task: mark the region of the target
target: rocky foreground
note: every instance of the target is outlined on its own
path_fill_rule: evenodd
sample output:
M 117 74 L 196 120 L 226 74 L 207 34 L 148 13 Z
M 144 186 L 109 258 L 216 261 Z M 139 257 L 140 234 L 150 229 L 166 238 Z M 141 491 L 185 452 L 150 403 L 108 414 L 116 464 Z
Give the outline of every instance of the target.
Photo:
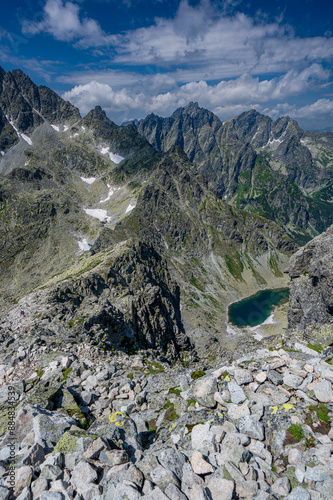
M 19 338 L 8 339 L 3 335 L 2 344 L 7 354 L 6 363 L 0 366 L 0 432 L 1 436 L 0 463 L 0 499 L 40 500 L 135 500 L 141 498 L 153 500 L 192 500 L 271 499 L 308 500 L 331 499 L 333 490 L 333 395 L 332 391 L 333 371 L 329 357 L 329 349 L 319 354 L 304 344 L 296 343 L 293 350 L 280 349 L 276 350 L 258 349 L 256 353 L 218 365 L 213 369 L 192 369 L 179 363 L 172 366 L 155 359 L 150 351 L 141 351 L 131 356 L 117 351 L 107 354 L 88 344 L 76 345 L 70 344 L 62 351 L 36 343 L 27 348 L 17 347 Z

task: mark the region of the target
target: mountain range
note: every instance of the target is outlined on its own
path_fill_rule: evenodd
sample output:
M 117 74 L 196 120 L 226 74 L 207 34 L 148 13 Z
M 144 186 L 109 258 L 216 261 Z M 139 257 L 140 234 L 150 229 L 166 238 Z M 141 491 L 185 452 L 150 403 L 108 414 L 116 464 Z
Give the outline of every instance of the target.
M 38 87 L 21 71 L 6 72 L 0 68 L 0 229 L 2 236 L 0 247 L 1 307 L 3 318 L 16 303 L 31 310 L 31 321 L 43 329 L 44 335 L 95 336 L 95 343 L 102 348 L 153 348 L 173 357 L 180 352 L 190 352 L 207 359 L 223 351 L 228 352 L 238 348 L 239 341 L 253 343 L 253 335 L 228 329 L 228 305 L 260 289 L 286 286 L 287 278 L 283 273 L 293 251 L 333 224 L 333 133 L 303 132 L 296 122 L 287 117 L 275 121 L 252 110 L 223 123 L 212 113 L 192 103 L 175 111 L 169 119 L 151 115 L 140 121 L 122 126 L 114 124 L 98 105 L 82 119 L 77 109 L 46 87 Z

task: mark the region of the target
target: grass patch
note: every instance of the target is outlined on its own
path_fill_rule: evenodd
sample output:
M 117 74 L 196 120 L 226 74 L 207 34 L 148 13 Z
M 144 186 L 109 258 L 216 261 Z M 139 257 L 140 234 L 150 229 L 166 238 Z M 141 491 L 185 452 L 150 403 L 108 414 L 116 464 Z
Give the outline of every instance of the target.
M 174 407 L 174 404 L 169 401 L 171 400 L 167 400 L 163 408 L 167 410 L 164 416 L 164 419 L 167 421 L 173 421 L 177 419 L 178 417 Z
M 191 375 L 191 378 L 194 380 L 198 379 L 204 376 L 205 374 L 206 373 L 202 370 L 196 370 L 198 371 L 194 371 Z
M 288 429 L 288 431 L 297 443 L 298 442 L 302 440 L 304 436 L 304 432 L 302 426 L 299 424 L 292 424 Z
M 40 368 L 41 369 L 36 370 L 37 375 L 40 380 L 44 374 L 44 369 Z
M 198 290 L 203 292 L 204 290 L 202 286 L 199 282 L 197 278 L 193 276 L 190 280 L 190 283 L 198 289 Z
M 165 372 L 164 371 L 164 367 L 160 364 L 156 362 L 152 362 L 148 361 L 146 363 L 148 366 L 149 372 L 152 374 L 156 374 Z
M 320 353 L 324 350 L 324 346 L 323 348 L 320 344 L 313 344 L 309 343 L 308 342 L 307 347 L 319 353 Z
M 132 374 L 134 373 L 129 373 L 127 374 L 127 378 L 129 378 L 131 380 L 133 380 L 134 375 Z
M 174 394 L 178 396 L 179 396 L 182 391 L 178 388 L 178 386 L 174 387 L 173 387 L 169 389 L 168 393 L 170 394 Z
M 313 448 L 315 445 L 315 440 L 313 436 L 310 437 L 305 439 L 305 444 L 306 448 Z
M 188 409 L 191 405 L 195 406 L 196 402 L 196 400 L 191 398 L 192 399 L 187 400 L 187 407 Z
M 72 367 L 70 367 L 66 369 L 62 369 L 63 377 L 61 380 L 62 381 L 66 381 L 68 377 L 68 376 L 72 371 Z
M 323 421 L 321 422 L 329 423 L 330 421 L 329 417 L 328 416 L 329 410 L 323 403 L 319 403 L 317 406 L 313 405 L 311 405 L 309 406 L 309 410 L 316 413 L 319 420 Z

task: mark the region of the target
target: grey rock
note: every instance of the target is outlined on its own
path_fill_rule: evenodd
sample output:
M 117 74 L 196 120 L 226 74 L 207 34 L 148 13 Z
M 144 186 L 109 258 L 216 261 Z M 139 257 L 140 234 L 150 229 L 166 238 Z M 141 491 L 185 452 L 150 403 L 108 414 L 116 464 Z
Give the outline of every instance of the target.
M 242 385 L 251 383 L 253 381 L 253 377 L 252 373 L 248 370 L 243 369 L 239 368 L 236 368 L 234 371 L 234 377 L 238 385 Z
M 271 370 L 273 369 L 267 371 L 267 379 L 275 385 L 278 385 L 283 383 L 283 376 L 275 370 Z
M 243 403 L 247 398 L 245 393 L 241 387 L 233 380 L 230 382 L 228 382 L 228 390 L 230 391 L 231 401 L 236 404 Z
M 161 466 L 159 466 L 150 472 L 150 477 L 153 483 L 154 483 L 158 486 L 164 491 L 169 484 L 171 483 L 175 484 L 179 489 L 180 487 L 180 482 L 177 476 L 170 470 L 166 469 Z
M 74 468 L 72 474 L 72 481 L 74 485 L 78 490 L 83 491 L 89 483 L 93 483 L 97 480 L 98 476 L 96 470 L 88 463 L 84 461 L 80 461 Z
M 158 459 L 161 465 L 165 468 L 171 471 L 181 480 L 183 467 L 188 458 L 185 455 L 179 451 L 173 448 L 168 447 L 168 448 L 162 450 L 158 455 Z
M 40 476 L 40 478 L 52 481 L 59 479 L 62 475 L 62 469 L 59 467 L 55 465 L 45 465 L 42 470 Z
M 296 375 L 288 372 L 284 374 L 283 379 L 283 383 L 289 387 L 296 389 L 302 384 L 303 380 L 303 378 Z
M 291 489 L 290 481 L 289 481 L 288 477 L 281 477 L 276 480 L 271 487 L 271 491 L 272 493 L 283 497 L 287 496 Z
M 17 500 L 31 500 L 31 492 L 29 487 L 26 487 L 17 498 Z
M 126 451 L 124 450 L 110 450 L 112 451 L 105 450 L 100 453 L 99 458 L 100 462 L 104 464 L 106 464 L 112 466 L 123 464 L 129 462 L 129 457 Z
M 159 487 L 155 487 L 152 491 L 152 492 L 147 495 L 143 495 L 146 500 L 169 500 L 168 495 L 167 497 Z
M 317 482 L 320 481 L 324 481 L 327 475 L 322 471 L 322 467 L 318 466 L 320 467 L 306 467 L 306 469 L 305 478 L 309 480 Z
M 114 496 L 114 500 L 137 500 L 141 498 L 141 494 L 137 489 L 135 485 L 123 483 L 118 483 L 116 487 L 116 488 Z
M 297 486 L 297 487 L 293 489 L 291 493 L 286 497 L 286 500 L 310 500 L 311 498 L 311 496 L 309 492 L 304 488 L 300 486 Z
M 214 474 L 207 478 L 206 482 L 209 492 L 211 496 L 212 500 L 230 500 L 233 498 L 233 494 L 235 489 L 235 485 L 233 481 L 221 478 L 219 475 L 214 475 Z
M 171 500 L 187 500 L 187 498 L 175 484 L 171 483 L 170 483 L 165 490 L 165 493 L 167 497 Z
M 216 402 L 214 398 L 214 394 L 217 390 L 217 383 L 215 378 L 209 377 L 207 378 L 201 378 L 197 380 L 192 391 L 192 396 L 199 404 L 208 408 L 213 408 L 216 406 Z
M 7 500 L 9 499 L 11 494 L 11 490 L 10 490 L 4 486 L 0 486 L 0 500 Z
M 333 396 L 332 387 L 331 383 L 327 380 L 324 380 L 314 385 L 314 392 L 317 399 L 321 402 L 332 402 L 333 400 Z
M 41 495 L 40 500 L 64 500 L 65 498 L 63 494 L 64 493 L 52 491 L 44 491 Z
M 263 424 L 260 423 L 255 420 L 250 416 L 249 415 L 239 419 L 237 425 L 240 431 L 241 432 L 247 435 L 252 438 L 257 440 L 262 441 L 265 439 L 265 432 Z
M 43 492 L 48 490 L 49 485 L 49 481 L 42 477 L 40 477 L 34 481 L 31 486 L 32 495 L 34 500 L 38 500 Z
M 32 479 L 33 471 L 31 467 L 29 466 L 23 466 L 16 470 L 16 477 L 15 492 L 18 496 L 23 490 L 23 489 L 30 486 Z

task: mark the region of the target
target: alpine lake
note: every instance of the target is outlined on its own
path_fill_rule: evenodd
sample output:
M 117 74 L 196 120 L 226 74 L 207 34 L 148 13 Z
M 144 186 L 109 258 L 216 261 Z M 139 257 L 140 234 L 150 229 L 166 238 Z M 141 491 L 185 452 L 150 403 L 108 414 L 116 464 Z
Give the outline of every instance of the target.
M 288 301 L 289 297 L 289 288 L 281 288 L 279 289 L 269 289 L 260 291 L 257 293 L 238 302 L 232 303 L 229 307 L 229 321 L 234 325 L 241 328 L 249 326 L 253 327 L 262 324 L 272 313 L 275 307 L 279 306 Z

